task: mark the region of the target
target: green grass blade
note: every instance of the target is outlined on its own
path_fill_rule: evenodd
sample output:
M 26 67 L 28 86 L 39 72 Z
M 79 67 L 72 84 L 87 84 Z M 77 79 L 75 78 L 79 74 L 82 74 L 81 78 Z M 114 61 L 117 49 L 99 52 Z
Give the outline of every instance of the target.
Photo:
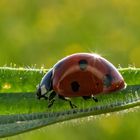
M 7 83 L 12 85 L 10 89 L 2 88 L 1 89 L 0 98 L 0 108 L 1 106 L 0 113 L 0 137 L 5 137 L 13 135 L 38 128 L 55 123 L 71 119 L 92 115 L 97 115 L 117 111 L 127 109 L 136 106 L 140 106 L 140 69 L 134 69 L 130 68 L 126 69 L 121 69 L 120 71 L 124 77 L 125 80 L 128 85 L 125 90 L 110 94 L 102 95 L 98 95 L 97 97 L 99 101 L 98 103 L 93 102 L 93 100 L 83 101 L 83 98 L 73 98 L 72 101 L 79 107 L 76 109 L 70 109 L 69 104 L 60 100 L 57 100 L 52 108 L 50 109 L 47 108 L 47 102 L 44 100 L 37 100 L 34 93 L 36 89 L 36 86 L 41 79 L 43 75 L 46 70 L 18 69 L 0 68 L 0 76 L 4 75 L 5 79 L 0 78 L 0 83 L 3 84 Z M 20 84 L 18 84 L 21 76 Z M 30 82 L 33 80 L 35 82 Z M 21 84 L 23 86 L 20 88 Z

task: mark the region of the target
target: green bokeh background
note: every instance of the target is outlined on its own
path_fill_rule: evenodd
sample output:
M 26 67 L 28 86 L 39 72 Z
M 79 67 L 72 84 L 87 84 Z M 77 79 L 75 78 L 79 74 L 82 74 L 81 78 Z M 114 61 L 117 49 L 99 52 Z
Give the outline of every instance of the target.
M 123 68 L 131 64 L 138 67 L 140 64 L 139 58 L 140 48 L 140 1 L 136 0 L 108 0 L 110 1 L 102 0 L 56 0 L 0 0 L 0 65 L 15 63 L 19 66 L 24 66 L 35 64 L 38 66 L 40 66 L 44 64 L 46 68 L 53 66 L 58 60 L 67 55 L 77 52 L 96 52 L 110 60 L 117 67 L 119 63 Z
M 14 63 L 18 66 L 31 66 L 36 64 L 38 67 L 45 66 L 45 68 L 51 68 L 58 60 L 67 55 L 78 52 L 94 52 L 99 54 L 106 58 L 116 66 L 120 65 L 125 68 L 129 65 L 140 67 L 140 1 L 138 0 L 95 0 L 0 0 L 0 66 L 6 65 L 10 66 L 10 63 Z M 140 139 L 140 129 L 138 126 L 139 121 L 138 119 L 139 113 L 135 114 L 130 113 L 122 117 L 118 116 L 112 116 L 107 119 L 103 118 L 100 120 L 92 119 L 88 122 L 88 121 L 72 123 L 64 124 L 48 127 L 32 133 L 12 138 L 15 139 L 45 139 L 50 139 L 55 140 L 62 139 L 60 140 L 79 139 L 83 140 L 90 139 L 122 139 L 127 138 L 128 140 L 132 136 L 133 139 Z M 130 117 L 136 118 L 134 120 Z

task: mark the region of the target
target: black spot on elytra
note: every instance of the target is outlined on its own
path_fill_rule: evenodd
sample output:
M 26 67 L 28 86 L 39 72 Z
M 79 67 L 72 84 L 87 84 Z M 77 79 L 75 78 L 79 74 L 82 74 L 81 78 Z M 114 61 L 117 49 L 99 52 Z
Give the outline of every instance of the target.
M 88 62 L 85 60 L 83 59 L 79 61 L 79 65 L 81 70 L 85 70 L 87 68 Z
M 107 87 L 111 86 L 113 79 L 113 78 L 110 74 L 106 74 L 103 81 L 104 85 Z
M 75 81 L 71 83 L 71 87 L 73 92 L 78 92 L 80 87 L 79 83 L 76 81 Z
M 97 88 L 99 85 L 99 83 L 96 83 Z

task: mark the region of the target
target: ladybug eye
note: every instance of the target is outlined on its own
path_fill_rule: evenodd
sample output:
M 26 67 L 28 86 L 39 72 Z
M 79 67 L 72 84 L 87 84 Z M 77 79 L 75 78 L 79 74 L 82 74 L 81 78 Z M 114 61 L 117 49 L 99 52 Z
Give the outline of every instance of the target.
M 80 87 L 79 83 L 76 81 L 75 81 L 71 83 L 71 87 L 73 92 L 75 92 L 79 91 L 79 87 Z
M 106 74 L 104 77 L 103 81 L 104 85 L 104 86 L 108 87 L 111 86 L 113 79 L 113 78 L 110 74 Z
M 85 70 L 87 68 L 88 62 L 87 61 L 83 59 L 84 60 L 80 60 L 79 63 L 79 65 L 81 70 Z

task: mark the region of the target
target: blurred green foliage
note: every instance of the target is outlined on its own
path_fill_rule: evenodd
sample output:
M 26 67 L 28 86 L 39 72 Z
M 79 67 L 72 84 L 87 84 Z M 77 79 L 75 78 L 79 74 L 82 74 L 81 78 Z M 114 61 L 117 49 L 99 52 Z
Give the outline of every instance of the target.
M 19 136 L 14 136 L 8 139 L 9 140 L 58 140 L 133 140 L 139 140 L 140 138 L 140 131 L 139 122 L 140 110 L 137 111 L 133 109 L 130 109 L 129 112 L 125 111 L 118 113 L 109 114 L 96 117 L 90 117 L 82 119 L 78 119 L 61 123 L 46 127 L 39 130 L 32 131 L 27 133 L 18 135 Z
M 118 63 L 125 68 L 130 64 L 140 67 L 140 1 L 138 0 L 95 0 L 29 0 L 0 0 L 0 65 L 2 66 L 6 64 L 8 65 L 12 62 L 20 66 L 30 66 L 33 64 L 37 64 L 38 68 L 44 64 L 45 68 L 48 68 L 54 65 L 58 60 L 67 55 L 77 52 L 93 52 L 98 53 L 105 57 L 118 67 Z M 32 133 L 21 136 L 14 137 L 13 139 L 18 139 L 22 137 L 24 139 L 44 139 L 44 137 L 51 139 L 82 139 L 80 140 L 93 139 L 123 139 L 127 138 L 140 139 L 139 131 L 139 115 L 128 114 L 127 117 L 120 118 L 112 116 L 108 119 L 90 121 L 89 123 L 85 122 L 81 122 L 75 126 L 69 124 L 71 126 L 63 125 L 55 126 L 51 128 L 42 129 L 36 133 Z
M 128 0 L 108 0 L 110 1 L 102 0 L 101 1 L 95 0 L 87 0 L 83 1 L 79 0 L 29 0 L 0 0 L 0 64 L 1 66 L 6 64 L 15 63 L 20 66 L 26 65 L 36 64 L 40 66 L 44 64 L 46 68 L 50 67 L 60 59 L 65 56 L 77 52 L 95 52 L 100 54 L 108 59 L 117 66 L 120 64 L 124 67 L 128 66 L 129 63 L 136 66 L 140 66 L 139 56 L 140 50 L 140 7 L 140 1 L 136 0 L 132 1 Z

